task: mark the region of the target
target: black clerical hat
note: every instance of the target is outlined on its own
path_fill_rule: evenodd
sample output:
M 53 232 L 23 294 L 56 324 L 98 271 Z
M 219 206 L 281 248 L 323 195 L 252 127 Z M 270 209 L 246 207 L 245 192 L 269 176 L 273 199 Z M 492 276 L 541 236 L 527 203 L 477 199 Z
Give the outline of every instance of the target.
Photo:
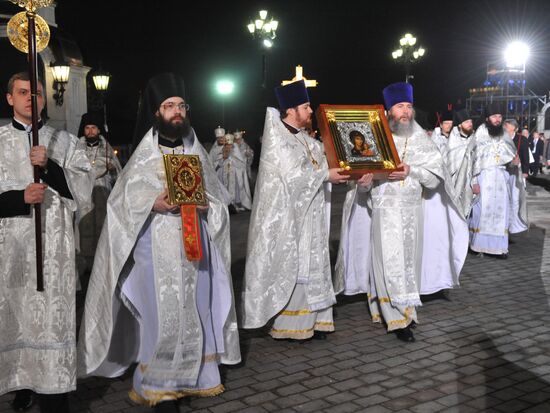
M 485 116 L 488 117 L 497 114 L 503 114 L 503 110 L 502 105 L 498 102 L 490 102 L 485 108 Z
M 453 112 L 450 110 L 444 110 L 441 114 L 440 120 L 441 122 L 446 121 L 453 121 Z
M 455 125 L 459 125 L 465 121 L 473 118 L 471 116 L 467 109 L 460 109 L 454 113 L 454 123 Z
M 180 97 L 185 100 L 185 88 L 183 79 L 172 73 L 163 73 L 153 77 L 149 80 L 141 99 L 139 105 L 135 131 L 134 130 L 133 149 L 135 149 L 148 130 L 153 126 L 155 113 L 158 111 L 162 102 L 171 97 Z
M 105 136 L 104 123 L 104 118 L 102 113 L 98 112 L 88 112 L 81 116 L 81 121 L 79 127 L 78 136 L 80 137 L 84 136 L 84 130 L 85 126 L 90 125 L 95 125 L 99 129 L 101 134 Z

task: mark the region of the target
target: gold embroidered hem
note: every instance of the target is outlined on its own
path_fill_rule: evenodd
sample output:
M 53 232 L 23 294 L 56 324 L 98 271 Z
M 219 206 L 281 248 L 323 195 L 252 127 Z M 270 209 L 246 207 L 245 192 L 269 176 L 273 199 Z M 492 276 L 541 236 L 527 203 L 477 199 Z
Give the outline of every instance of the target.
M 307 309 L 303 309 L 301 310 L 294 310 L 296 311 L 288 310 L 284 310 L 280 312 L 280 315 L 291 316 L 298 316 L 311 314 L 313 313 L 309 310 Z
M 273 338 L 280 339 L 288 338 L 291 339 L 307 339 L 312 337 L 314 333 L 314 329 L 313 328 L 301 330 L 276 329 L 275 329 L 272 328 L 269 333 Z
M 208 389 L 187 389 L 176 391 L 163 391 L 145 390 L 144 392 L 146 397 L 142 396 L 133 389 L 130 390 L 128 394 L 129 398 L 136 404 L 152 407 L 163 401 L 176 400 L 185 397 L 213 397 L 223 393 L 225 390 L 224 385 L 220 384 L 218 386 Z
M 412 315 L 414 308 L 408 307 L 406 307 L 404 313 L 405 318 L 400 320 L 391 320 L 387 322 L 387 331 L 391 331 L 407 327 L 413 320 Z
M 314 328 L 315 331 L 330 332 L 334 332 L 335 330 L 334 323 L 332 322 L 316 322 Z
M 480 228 L 469 228 L 469 232 L 474 233 L 480 233 Z M 507 229 L 506 228 L 503 235 L 493 235 L 496 236 L 504 236 L 509 235 L 509 230 Z

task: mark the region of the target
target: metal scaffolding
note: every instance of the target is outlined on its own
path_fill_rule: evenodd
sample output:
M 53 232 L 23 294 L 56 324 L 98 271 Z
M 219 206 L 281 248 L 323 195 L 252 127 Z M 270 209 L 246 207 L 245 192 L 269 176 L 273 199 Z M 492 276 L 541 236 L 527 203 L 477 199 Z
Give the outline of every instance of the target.
M 537 127 L 537 116 L 541 111 L 547 101 L 547 97 L 538 95 L 526 87 L 525 71 L 525 67 L 519 69 L 505 68 L 499 68 L 494 64 L 487 64 L 487 78 L 482 87 L 469 89 L 470 96 L 466 101 L 466 107 L 475 119 L 484 118 L 483 111 L 487 104 L 494 102 L 500 102 L 505 109 L 503 115 L 505 119 L 515 118 L 521 126 L 527 126 L 530 130 Z

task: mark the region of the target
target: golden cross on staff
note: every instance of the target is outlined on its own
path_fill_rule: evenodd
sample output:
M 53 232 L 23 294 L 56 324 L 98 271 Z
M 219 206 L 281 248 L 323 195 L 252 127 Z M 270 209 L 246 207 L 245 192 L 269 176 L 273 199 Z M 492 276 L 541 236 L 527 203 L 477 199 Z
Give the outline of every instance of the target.
M 297 65 L 295 69 L 295 77 L 291 80 L 283 80 L 281 84 L 284 86 L 290 83 L 301 80 L 304 80 L 306 87 L 315 87 L 319 84 L 316 80 L 312 80 L 306 79 L 303 75 L 303 69 L 301 65 Z
M 32 143 L 34 147 L 39 145 L 38 125 L 37 88 L 38 79 L 37 60 L 37 53 L 47 47 L 50 36 L 49 28 L 45 20 L 36 13 L 37 9 L 41 7 L 47 7 L 53 4 L 53 0 L 10 0 L 15 4 L 26 9 L 26 11 L 18 13 L 11 18 L 7 26 L 7 34 L 11 43 L 17 50 L 28 54 L 29 72 L 31 91 L 32 125 Z M 34 204 L 35 237 L 36 245 L 37 291 L 44 291 L 41 215 L 41 204 Z M 40 183 L 40 168 L 34 165 L 34 183 Z

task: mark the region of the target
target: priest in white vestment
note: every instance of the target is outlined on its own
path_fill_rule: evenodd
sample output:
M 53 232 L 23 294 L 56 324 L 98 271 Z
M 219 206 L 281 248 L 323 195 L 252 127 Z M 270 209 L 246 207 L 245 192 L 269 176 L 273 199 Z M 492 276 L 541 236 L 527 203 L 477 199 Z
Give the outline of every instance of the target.
M 150 79 L 135 133 L 145 133 L 114 187 L 108 200 L 107 215 L 98 246 L 87 294 L 79 345 L 79 373 L 84 376 L 93 375 L 112 377 L 119 376 L 137 361 L 130 398 L 137 403 L 153 406 L 162 403 L 173 411 L 177 411 L 175 400 L 187 396 L 215 396 L 223 391 L 218 363 L 235 364 L 240 362 L 239 340 L 234 306 L 230 264 L 229 216 L 216 175 L 190 123 L 182 79 L 170 74 L 162 74 Z M 192 154 L 200 156 L 208 206 L 200 212 L 198 229 L 202 243 L 202 259 L 195 261 L 188 259 L 183 244 L 182 218 L 178 207 L 168 204 L 163 154 Z
M 115 182 L 122 169 L 119 161 L 113 149 L 101 133 L 104 123 L 101 114 L 90 112 L 82 116 L 79 135 L 80 144 L 85 150 L 94 172 L 95 178 L 92 196 L 93 210 L 79 219 L 78 228 L 79 243 L 77 253 L 80 277 L 92 269 L 93 259 L 105 217 L 107 200 Z
M 13 108 L 13 118 L 11 123 L 0 128 L 0 278 L 0 394 L 18 390 L 12 407 L 17 410 L 26 410 L 32 402 L 32 392 L 37 392 L 41 412 L 69 413 L 67 393 L 76 389 L 75 242 L 73 228 L 74 211 L 85 213 L 91 209 L 90 202 L 93 180 L 90 164 L 76 137 L 64 131 L 54 129 L 38 121 L 39 146 L 32 146 L 31 90 L 28 72 L 13 75 L 8 84 L 7 101 Z M 41 204 L 44 291 L 38 293 L 36 280 L 35 223 L 33 204 Z M 44 106 L 43 88 L 40 81 L 37 86 L 37 105 L 39 114 Z M 33 165 L 40 168 L 40 183 L 33 183 Z
M 519 159 L 516 155 L 516 149 L 510 136 L 503 128 L 502 109 L 499 103 L 495 102 L 488 105 L 485 111 L 486 115 L 485 121 L 475 132 L 476 146 L 473 173 L 473 192 L 477 195 L 473 203 L 472 211 L 469 222 L 470 238 L 470 248 L 477 253 L 495 255 L 502 258 L 508 258 L 508 233 L 522 232 L 527 229 L 527 213 L 525 201 L 525 192 L 519 169 Z M 517 199 L 518 207 L 513 209 L 514 199 Z M 516 175 L 518 179 L 510 179 L 512 174 Z
M 269 335 L 278 339 L 304 340 L 313 337 L 324 338 L 326 332 L 334 331 L 332 308 L 336 301 L 332 283 L 329 250 L 328 220 L 326 202 L 325 184 L 345 182 L 348 178 L 338 167 L 329 170 L 321 142 L 308 136 L 304 129 L 308 125 L 312 112 L 305 84 L 303 80 L 275 89 L 281 111 L 271 108 L 267 108 L 262 144 L 260 163 L 249 229 L 242 309 L 243 328 L 259 328 L 271 322 Z
M 388 331 L 395 332 L 398 339 L 408 342 L 415 341 L 411 326 L 418 321 L 415 307 L 420 306 L 421 276 L 423 257 L 431 254 L 433 261 L 452 267 L 454 275 L 459 273 L 464 261 L 467 244 L 467 234 L 464 220 L 456 209 L 454 195 L 443 160 L 436 146 L 414 119 L 412 86 L 407 83 L 395 83 L 385 88 L 383 93 L 394 141 L 400 157 L 402 170 L 393 172 L 385 180 L 373 180 L 373 174 L 364 175 L 347 193 L 343 211 L 342 231 L 336 268 L 336 291 L 349 295 L 366 293 L 373 322 L 384 322 Z M 447 225 L 462 227 L 465 239 L 455 245 L 453 230 L 443 245 L 433 249 L 426 249 L 423 229 L 424 215 L 422 192 L 426 189 L 434 189 L 441 185 L 445 186 L 446 199 L 451 202 L 447 209 L 454 219 Z
M 229 194 L 230 200 L 230 206 L 236 212 L 240 212 L 251 209 L 252 205 L 248 174 L 247 159 L 244 152 L 241 151 L 241 147 L 235 143 L 235 137 L 231 134 L 226 134 L 223 139 L 224 143 L 220 150 L 215 150 L 210 154 L 210 158 L 215 169 L 219 179 Z
M 462 109 L 454 113 L 455 125 L 452 130 L 449 138 L 447 154 L 447 164 L 448 168 L 456 195 L 459 201 L 462 213 L 465 217 L 469 216 L 473 197 L 472 186 L 472 180 L 473 166 L 475 151 L 475 141 L 473 123 L 469 110 Z
M 449 110 L 445 110 L 438 118 L 439 122 L 439 126 L 435 128 L 433 132 L 430 137 L 434 142 L 437 146 L 439 150 L 443 155 L 445 161 L 445 154 L 447 150 L 450 135 L 453 125 L 453 112 Z

